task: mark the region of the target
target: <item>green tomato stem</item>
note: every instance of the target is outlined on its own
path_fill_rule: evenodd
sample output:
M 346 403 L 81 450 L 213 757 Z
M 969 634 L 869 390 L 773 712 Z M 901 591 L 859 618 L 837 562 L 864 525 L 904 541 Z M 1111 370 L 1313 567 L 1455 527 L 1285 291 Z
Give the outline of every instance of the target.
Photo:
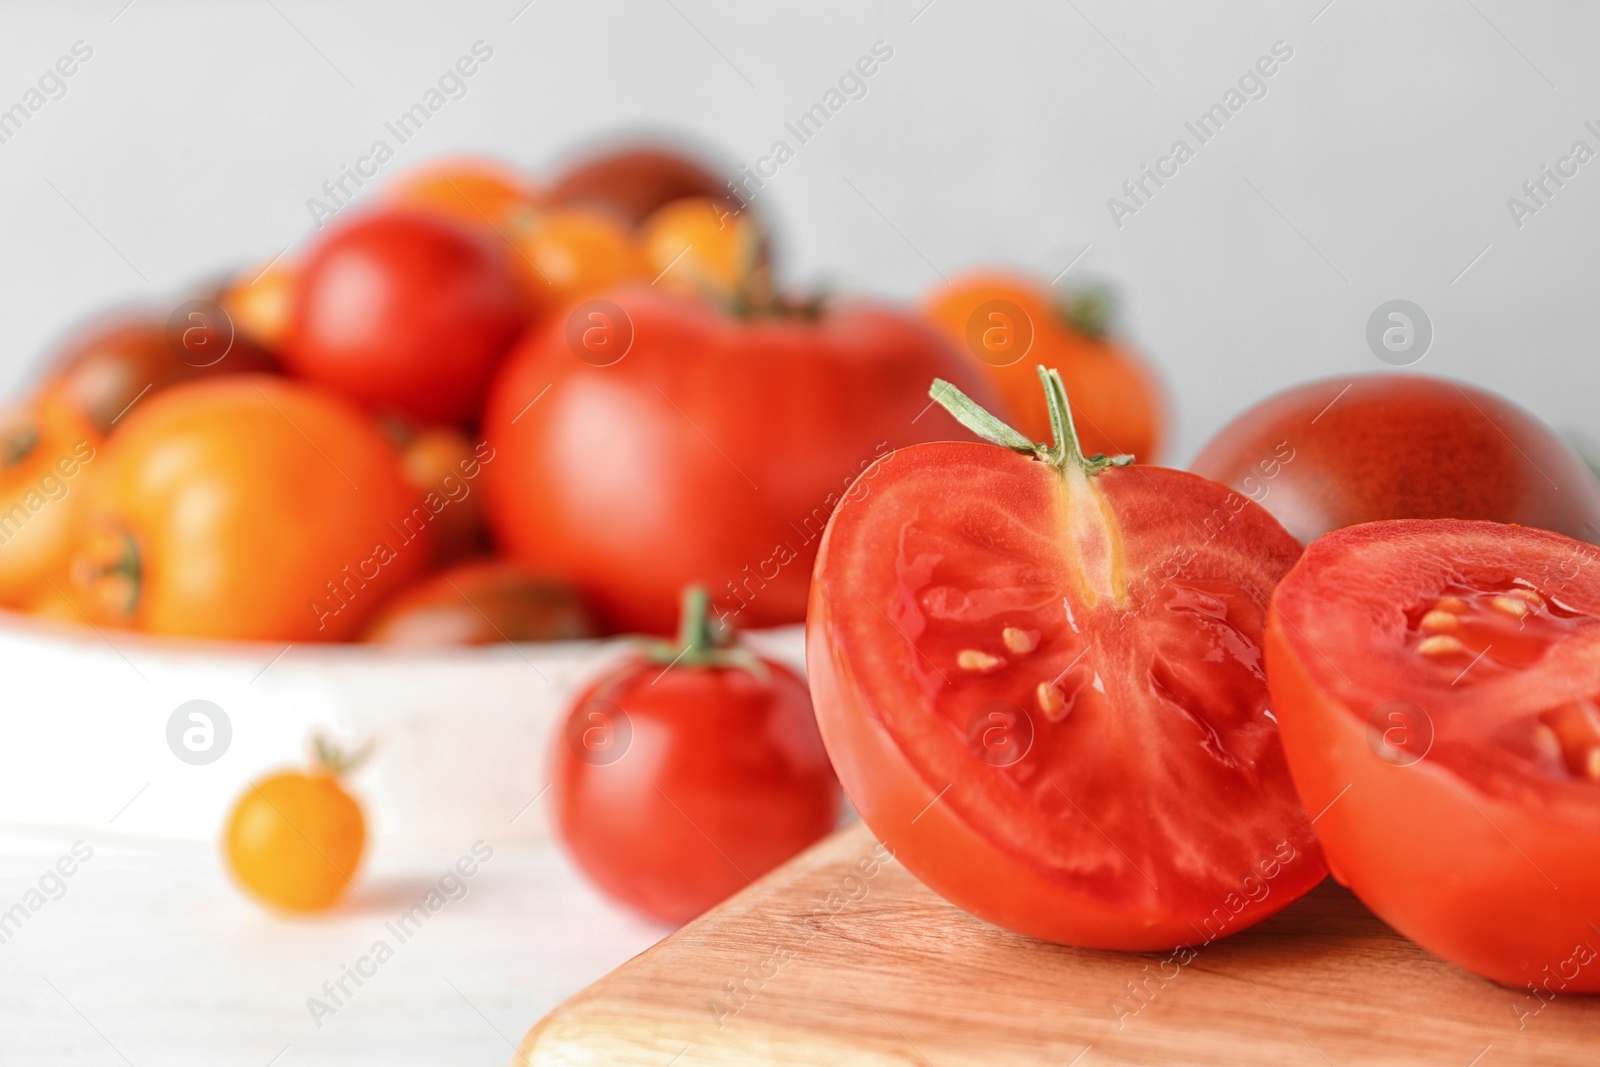
M 1070 467 L 1078 467 L 1091 476 L 1113 466 L 1124 466 L 1133 463 L 1132 455 L 1105 456 L 1101 453 L 1085 458 L 1076 432 L 1064 383 L 1057 371 L 1038 365 L 1036 369 L 1045 392 L 1053 439 L 1050 445 L 1034 442 L 992 414 L 949 382 L 936 378 L 929 395 L 962 424 L 981 438 L 991 443 L 1041 460 L 1063 473 Z

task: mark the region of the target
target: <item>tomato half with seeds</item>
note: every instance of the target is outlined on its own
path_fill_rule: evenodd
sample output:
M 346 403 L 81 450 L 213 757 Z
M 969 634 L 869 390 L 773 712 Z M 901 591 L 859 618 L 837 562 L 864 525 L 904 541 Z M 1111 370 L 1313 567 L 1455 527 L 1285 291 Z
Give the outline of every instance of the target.
M 1308 810 L 1323 812 L 1315 827 L 1334 873 L 1387 923 L 1450 961 L 1510 986 L 1533 985 L 1536 995 L 1600 991 L 1600 548 L 1553 533 L 1489 522 L 1404 520 L 1365 524 L 1327 534 L 1311 546 L 1274 595 L 1265 652 L 1291 771 Z
M 1266 512 L 1236 493 L 1187 473 L 1080 454 L 1059 376 L 1042 369 L 1058 445 L 1028 441 L 941 382 L 933 392 L 962 422 L 994 443 L 934 443 L 898 450 L 864 472 L 834 513 L 818 557 L 808 619 L 808 672 L 825 743 L 843 784 L 864 819 L 915 875 L 949 900 L 983 918 L 1027 935 L 1088 947 L 1156 951 L 1232 934 L 1272 914 L 1310 889 L 1326 872 L 1308 820 L 1293 791 L 1267 693 L 1260 648 L 1271 589 L 1297 558 L 1300 548 Z

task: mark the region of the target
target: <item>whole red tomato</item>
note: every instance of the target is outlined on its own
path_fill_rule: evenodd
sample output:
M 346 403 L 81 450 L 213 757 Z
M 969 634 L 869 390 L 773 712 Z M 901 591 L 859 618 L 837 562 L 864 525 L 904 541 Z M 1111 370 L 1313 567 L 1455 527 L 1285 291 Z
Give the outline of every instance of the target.
M 294 373 L 333 387 L 377 407 L 395 410 L 421 421 L 468 421 L 475 415 L 492 371 L 524 321 L 524 304 L 507 254 L 478 232 L 435 212 L 385 211 L 366 216 L 330 232 L 308 253 L 296 285 L 284 362 Z
M 1304 544 L 1331 530 L 1369 521 L 1409 518 L 1481 519 L 1550 529 L 1589 541 L 1600 540 L 1600 487 L 1570 447 L 1536 418 L 1498 395 L 1447 379 L 1391 373 L 1325 380 L 1281 392 L 1239 415 L 1204 448 L 1190 469 L 1204 477 L 1227 484 L 1265 506 Z
M 840 813 L 839 789 L 820 740 L 805 682 L 786 667 L 712 639 L 704 590 L 690 590 L 685 596 L 683 631 L 676 646 L 660 644 L 634 654 L 577 695 L 554 746 L 552 790 L 557 830 L 577 864 L 609 895 L 651 916 L 673 923 L 688 921 L 830 832 Z
M 1527 993 L 1510 1005 L 1515 1016 L 1531 1015 L 1555 995 L 1600 989 L 1600 640 L 1600 549 L 1553 533 L 1486 522 L 1410 520 L 1366 524 L 1332 532 L 1313 543 L 1274 594 L 1265 657 L 1290 769 L 1307 810 L 1322 813 L 1314 825 L 1334 873 L 1386 922 L 1452 962 Z
M 1056 445 L 1037 445 L 941 383 L 934 393 L 990 443 L 932 443 L 896 451 L 865 472 L 835 512 L 818 557 L 807 628 L 807 666 L 822 734 L 841 781 L 865 821 L 923 883 L 979 917 L 1031 936 L 1082 946 L 1144 951 L 1176 949 L 1234 933 L 1280 910 L 1319 882 L 1327 871 L 1289 777 L 1263 675 L 1261 647 L 1270 591 L 1299 555 L 1300 548 L 1268 514 L 1235 492 L 1183 472 L 1081 455 L 1059 378 L 1046 378 Z
M 687 197 L 706 197 L 726 203 L 731 211 L 739 206 L 725 179 L 707 166 L 674 149 L 640 145 L 605 151 L 588 157 L 568 166 L 558 177 L 545 199 L 552 205 L 580 205 L 610 211 L 635 228 L 661 206 Z
M 498 457 L 484 472 L 491 529 L 507 554 L 575 583 L 616 629 L 662 634 L 671 632 L 679 589 L 704 582 L 723 611 L 749 627 L 798 622 L 804 617 L 811 561 L 831 509 L 860 471 L 897 445 L 949 436 L 955 427 L 925 399 L 928 382 L 940 375 L 988 397 L 982 379 L 927 326 L 888 308 L 863 304 L 754 310 L 737 318 L 701 302 L 640 286 L 577 305 L 570 313 L 525 337 L 498 376 L 485 409 L 483 431 Z

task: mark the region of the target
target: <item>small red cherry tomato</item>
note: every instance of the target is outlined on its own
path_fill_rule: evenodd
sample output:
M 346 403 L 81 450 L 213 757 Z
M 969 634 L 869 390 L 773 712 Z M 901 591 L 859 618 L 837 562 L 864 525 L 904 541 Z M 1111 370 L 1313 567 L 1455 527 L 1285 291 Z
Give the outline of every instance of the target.
M 806 683 L 785 666 L 713 641 L 707 623 L 707 594 L 699 588 L 686 592 L 680 644 L 654 643 L 607 673 L 576 697 L 554 746 L 553 792 L 558 832 L 575 861 L 604 892 L 631 907 L 663 921 L 682 923 L 706 910 L 822 837 L 834 827 L 840 810 L 840 791 L 818 734 Z

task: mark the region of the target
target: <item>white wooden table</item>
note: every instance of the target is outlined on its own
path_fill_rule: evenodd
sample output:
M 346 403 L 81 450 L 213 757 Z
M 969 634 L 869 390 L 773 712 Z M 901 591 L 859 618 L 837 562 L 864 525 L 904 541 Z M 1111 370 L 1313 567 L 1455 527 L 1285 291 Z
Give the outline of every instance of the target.
M 374 856 L 355 893 L 332 912 L 308 920 L 268 915 L 234 888 L 214 847 L 88 840 L 94 855 L 59 885 L 47 876 L 44 893 L 27 897 L 73 842 L 57 834 L 3 830 L 0 837 L 0 1062 L 10 1067 L 98 1067 L 162 1065 L 281 1067 L 348 1065 L 505 1065 L 526 1029 L 559 1001 L 661 938 L 667 931 L 611 907 L 585 886 L 553 845 L 499 849 L 456 894 L 401 941 L 391 927 L 473 843 L 465 840 L 458 852 L 400 861 Z M 348 994 L 337 1007 L 322 985 L 343 978 Z M 315 1020 L 307 1002 L 314 995 L 335 1010 Z M 394 952 L 380 963 L 371 953 L 380 940 Z M 344 975 L 364 957 L 362 985 Z M 22 919 L 8 908 L 44 902 Z

